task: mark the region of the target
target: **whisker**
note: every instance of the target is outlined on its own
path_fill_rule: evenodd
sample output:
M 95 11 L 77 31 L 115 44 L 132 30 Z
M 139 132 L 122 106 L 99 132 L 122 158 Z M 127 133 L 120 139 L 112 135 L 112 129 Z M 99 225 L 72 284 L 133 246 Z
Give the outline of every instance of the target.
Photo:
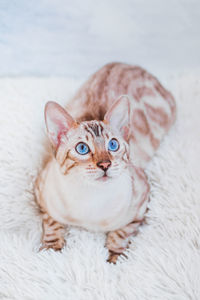
M 96 174 L 96 172 L 87 172 L 87 174 Z

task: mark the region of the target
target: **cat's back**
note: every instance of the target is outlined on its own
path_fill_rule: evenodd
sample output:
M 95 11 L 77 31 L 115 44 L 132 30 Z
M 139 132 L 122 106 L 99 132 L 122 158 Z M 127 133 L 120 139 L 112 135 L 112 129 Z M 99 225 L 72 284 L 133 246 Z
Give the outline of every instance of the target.
M 115 63 L 110 63 L 104 66 L 91 76 L 86 82 L 78 91 L 67 107 L 67 108 L 74 117 L 80 121 L 91 120 L 103 120 L 105 113 L 115 100 L 122 95 L 128 95 L 132 97 L 132 100 L 136 105 L 146 103 L 146 107 L 152 105 L 155 107 L 160 107 L 165 106 L 165 109 L 169 109 L 171 114 L 171 119 L 174 119 L 175 115 L 175 102 L 171 93 L 164 88 L 155 77 L 139 66 L 134 66 L 123 63 L 113 62 Z

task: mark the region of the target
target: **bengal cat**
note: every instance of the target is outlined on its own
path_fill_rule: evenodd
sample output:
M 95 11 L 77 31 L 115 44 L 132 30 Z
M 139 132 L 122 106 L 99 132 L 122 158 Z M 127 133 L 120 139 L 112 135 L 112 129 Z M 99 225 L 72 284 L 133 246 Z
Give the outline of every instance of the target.
M 48 249 L 61 250 L 65 243 L 63 235 L 64 226 L 69 225 L 79 226 L 88 230 L 105 232 L 107 236 L 106 246 L 109 251 L 108 261 L 115 263 L 118 257 L 127 248 L 131 236 L 136 234 L 139 225 L 143 222 L 149 197 L 149 186 L 144 169 L 158 147 L 163 137 L 175 120 L 176 107 L 174 99 L 170 92 L 163 88 L 156 78 L 140 67 L 119 63 L 110 63 L 103 67 L 93 75 L 89 79 L 80 89 L 65 109 L 55 102 L 47 102 L 45 109 L 45 118 L 47 133 L 52 149 L 50 156 L 38 176 L 35 186 L 36 199 L 42 213 L 43 225 L 42 249 Z

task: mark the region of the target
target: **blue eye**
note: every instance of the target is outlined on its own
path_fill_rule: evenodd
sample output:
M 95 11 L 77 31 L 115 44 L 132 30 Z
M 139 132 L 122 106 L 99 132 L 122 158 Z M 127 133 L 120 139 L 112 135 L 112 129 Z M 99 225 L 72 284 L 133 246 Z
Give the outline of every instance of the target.
M 78 144 L 75 149 L 76 149 L 76 150 L 79 154 L 84 155 L 88 153 L 89 153 L 90 149 L 89 151 L 89 148 L 85 143 L 81 142 L 79 143 Z
M 117 151 L 119 148 L 119 142 L 115 139 L 111 139 L 108 144 L 108 150 L 111 151 Z

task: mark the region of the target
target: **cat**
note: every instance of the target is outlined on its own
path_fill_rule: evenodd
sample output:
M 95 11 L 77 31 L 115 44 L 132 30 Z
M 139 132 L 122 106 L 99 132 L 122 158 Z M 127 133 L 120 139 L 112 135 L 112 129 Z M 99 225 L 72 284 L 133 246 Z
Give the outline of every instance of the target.
M 136 234 L 139 226 L 143 223 L 149 197 L 149 185 L 144 170 L 158 147 L 163 137 L 167 132 L 175 120 L 176 110 L 175 100 L 170 92 L 163 88 L 156 78 L 140 67 L 121 63 L 110 63 L 103 67 L 90 77 L 87 81 L 79 90 L 68 104 L 65 109 L 55 102 L 48 102 L 45 107 L 45 120 L 48 138 L 52 147 L 49 158 L 45 163 L 36 180 L 35 187 L 36 200 L 41 210 L 43 226 L 42 249 L 49 249 L 60 250 L 65 246 L 64 234 L 63 236 L 65 226 L 72 225 L 82 227 L 88 230 L 105 232 L 107 236 L 106 243 L 109 253 L 108 262 L 116 263 L 118 256 L 124 253 L 130 241 L 130 237 Z

